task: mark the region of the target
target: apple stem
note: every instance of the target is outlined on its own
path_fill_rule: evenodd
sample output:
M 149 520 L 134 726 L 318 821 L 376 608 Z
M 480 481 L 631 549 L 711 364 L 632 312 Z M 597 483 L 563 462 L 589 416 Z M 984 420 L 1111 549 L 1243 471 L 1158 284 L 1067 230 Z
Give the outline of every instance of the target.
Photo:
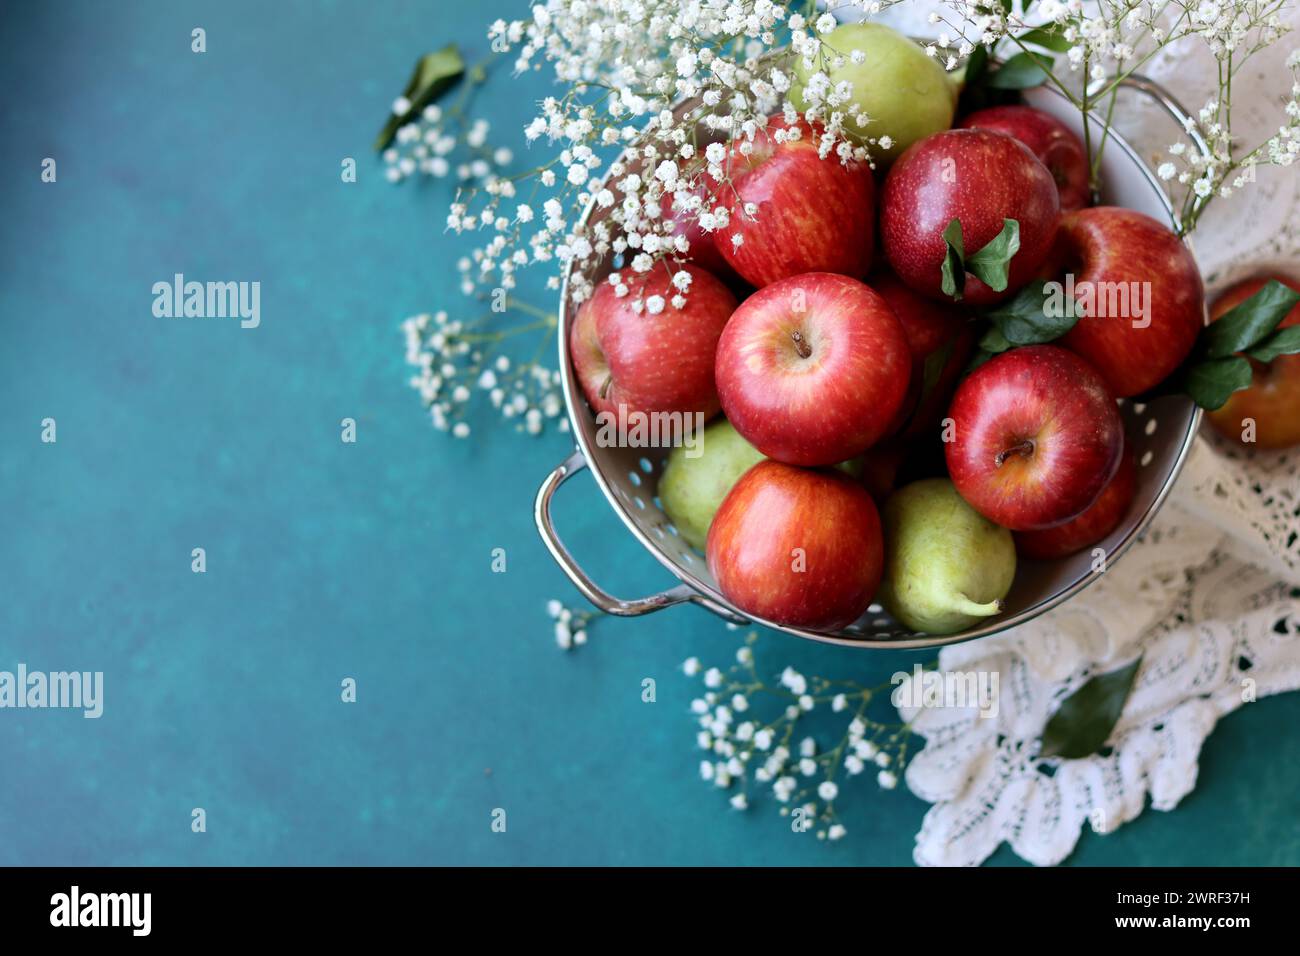
M 1026 439 L 1018 444 L 999 453 L 994 460 L 997 467 L 1001 467 L 1006 461 L 1010 457 L 1014 455 L 1022 455 L 1027 458 L 1033 453 L 1035 446 L 1033 441 Z
M 795 345 L 796 351 L 801 358 L 809 358 L 812 354 L 811 348 L 798 330 L 791 331 L 791 337 Z
M 958 594 L 954 603 L 954 610 L 977 617 L 993 616 L 1002 612 L 1004 606 L 1003 601 L 997 600 L 982 604 L 974 602 L 964 594 Z
M 606 398 L 609 389 L 612 383 L 612 374 L 606 376 L 602 383 L 599 392 L 599 397 L 602 399 Z

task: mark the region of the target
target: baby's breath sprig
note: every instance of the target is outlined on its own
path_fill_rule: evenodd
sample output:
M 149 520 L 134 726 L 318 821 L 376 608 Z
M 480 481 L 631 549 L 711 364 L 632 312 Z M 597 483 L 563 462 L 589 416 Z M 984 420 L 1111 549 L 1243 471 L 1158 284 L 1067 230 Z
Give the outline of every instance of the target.
M 1174 196 L 1179 234 L 1192 233 L 1211 198 L 1226 198 L 1255 179 L 1255 169 L 1261 165 L 1290 166 L 1300 153 L 1300 49 L 1286 63 L 1291 74 L 1276 130 L 1261 143 L 1242 143 L 1233 131 L 1233 82 L 1251 57 L 1281 39 L 1290 30 L 1280 15 L 1292 0 L 1027 0 L 1016 10 L 1002 0 L 947 0 L 952 14 L 931 13 L 930 23 L 948 28 L 926 49 L 930 55 L 950 59 L 953 47 L 979 45 L 1001 56 L 1018 58 L 1040 68 L 1040 78 L 1066 96 L 1079 110 L 1104 118 L 1104 129 L 1094 151 L 1091 124 L 1084 124 L 1084 142 L 1093 158 L 1093 187 L 1097 189 L 1102 151 L 1109 136 L 1122 85 L 1165 49 L 1183 51 L 1198 43 L 1210 52 L 1217 66 L 1217 94 L 1185 126 L 1188 142 L 1175 142 L 1158 168 L 1160 178 L 1182 187 Z
M 532 435 L 540 434 L 550 421 L 561 433 L 569 429 L 560 390 L 560 375 L 540 361 L 553 339 L 557 316 L 518 300 L 505 299 L 503 313 L 489 309 L 469 319 L 451 319 L 446 311 L 414 316 L 401 323 L 406 341 L 406 359 L 419 370 L 410 378 L 410 386 L 419 391 L 435 427 L 461 439 L 469 436 L 472 430 L 467 416 L 476 399 L 483 399 L 504 419 L 514 422 L 519 430 Z M 498 349 L 513 337 L 532 334 L 539 340 L 530 358 L 519 362 Z M 522 316 L 516 323 L 499 327 L 502 313 Z
M 505 146 L 494 147 L 487 142 L 491 124 L 485 119 L 470 117 L 469 105 L 487 78 L 486 66 L 480 63 L 466 71 L 458 95 L 447 105 L 432 103 L 426 106 L 417 119 L 398 128 L 392 144 L 382 154 L 387 179 L 395 184 L 416 176 L 453 180 L 463 185 L 485 188 L 497 181 L 513 162 L 513 152 Z M 393 114 L 403 117 L 412 105 L 400 96 L 393 104 Z
M 834 810 L 842 782 L 875 767 L 878 787 L 893 790 L 907 762 L 912 734 L 909 724 L 879 720 L 870 713 L 872 702 L 889 698 L 890 683 L 869 687 L 850 681 L 806 676 L 787 666 L 773 684 L 761 677 L 754 650 L 759 636 L 750 632 L 735 655 L 735 662 L 725 669 L 706 667 L 694 656 L 682 664 L 687 677 L 701 677 L 705 692 L 690 705 L 698 720 L 697 745 L 709 755 L 699 763 L 701 778 L 730 793 L 731 807 L 746 810 L 761 791 L 769 791 L 798 831 L 815 830 L 819 839 L 839 840 L 848 832 Z M 840 718 L 838 741 L 828 749 L 819 748 L 816 737 L 799 733 L 813 714 L 828 711 Z
M 547 602 L 547 614 L 554 622 L 554 635 L 557 646 L 562 650 L 569 651 L 586 644 L 588 639 L 588 628 L 595 618 L 603 616 L 602 612 L 592 609 L 572 609 L 558 600 L 553 599 Z

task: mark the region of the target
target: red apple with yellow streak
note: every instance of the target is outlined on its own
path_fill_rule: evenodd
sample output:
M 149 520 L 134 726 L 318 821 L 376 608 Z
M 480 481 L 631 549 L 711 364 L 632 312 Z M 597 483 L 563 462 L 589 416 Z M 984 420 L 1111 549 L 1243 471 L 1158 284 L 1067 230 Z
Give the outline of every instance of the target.
M 736 298 L 721 281 L 692 263 L 679 267 L 692 277 L 683 309 L 670 304 L 677 291 L 667 267 L 661 264 L 645 277 L 629 278 L 629 293 L 620 297 L 609 283 L 600 282 L 591 298 L 581 303 L 571 331 L 570 353 L 576 374 L 589 404 L 596 413 L 619 414 L 621 405 L 627 412 L 662 412 L 703 413 L 707 419 L 721 408 L 713 376 L 716 347 L 724 327 L 736 307 Z
M 789 125 L 778 115 L 750 141 L 738 140 L 729 150 L 725 166 L 730 182 L 722 195 L 729 214 L 728 224 L 714 238 L 722 257 L 744 279 L 757 289 L 785 278 L 811 272 L 830 272 L 862 279 L 870 268 L 874 243 L 875 185 L 871 169 L 865 163 L 843 162 L 833 154 L 823 159 L 818 153 L 822 127 L 802 121 Z
M 748 470 L 727 495 L 712 521 L 707 538 L 707 565 L 724 596 L 743 612 L 778 624 L 822 631 L 836 631 L 856 621 L 868 608 L 880 584 L 884 557 L 880 517 L 869 493 L 853 479 L 834 469 L 811 470 L 766 460 Z
M 830 273 L 811 273 L 775 282 L 754 293 L 737 308 L 718 341 L 715 376 L 722 405 L 732 426 L 765 456 L 791 464 L 806 466 L 829 465 L 854 458 L 888 433 L 907 394 L 912 361 L 903 327 L 882 297 L 858 280 Z
M 992 358 L 969 375 L 958 388 L 949 411 L 954 431 L 945 451 L 950 478 L 963 498 L 988 519 L 1015 531 L 1047 529 L 1078 516 L 1096 501 L 1117 470 L 1123 447 L 1123 426 L 1117 407 L 1098 372 L 1073 353 L 1049 344 L 1015 348 Z

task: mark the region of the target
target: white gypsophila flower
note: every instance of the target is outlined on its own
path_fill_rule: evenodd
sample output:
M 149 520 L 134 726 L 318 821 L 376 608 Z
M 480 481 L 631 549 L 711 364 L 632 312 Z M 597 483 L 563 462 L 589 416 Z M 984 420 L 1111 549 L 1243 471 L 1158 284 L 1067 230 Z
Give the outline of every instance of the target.
M 701 671 L 701 663 L 697 657 L 691 657 L 682 663 L 682 671 L 688 676 L 695 676 Z
M 839 792 L 838 787 L 832 780 L 824 780 L 818 787 L 817 791 L 819 798 L 829 803 L 837 798 Z

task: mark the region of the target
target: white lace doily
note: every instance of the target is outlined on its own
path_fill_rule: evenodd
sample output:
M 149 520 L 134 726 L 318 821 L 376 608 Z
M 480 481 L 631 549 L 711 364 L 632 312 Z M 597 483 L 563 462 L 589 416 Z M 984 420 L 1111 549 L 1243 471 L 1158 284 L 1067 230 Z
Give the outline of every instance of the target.
M 996 718 L 956 708 L 901 711 L 927 742 L 905 773 L 912 792 L 934 804 L 925 817 L 913 856 L 922 865 L 977 865 L 1005 842 L 1025 860 L 1042 865 L 1058 864 L 1074 849 L 1084 825 L 1106 833 L 1141 814 L 1148 796 L 1156 810 L 1171 810 L 1196 785 L 1199 751 L 1218 719 L 1250 699 L 1300 688 L 1300 551 L 1300 453 L 1243 452 L 1203 434 L 1168 502 L 1142 541 L 1097 583 L 1067 604 L 1007 634 L 942 650 L 939 667 L 945 671 L 997 671 L 1001 690 Z M 1195 236 L 1198 260 L 1213 289 L 1273 266 L 1294 272 L 1300 253 L 1300 175 L 1291 170 L 1260 169 L 1257 184 L 1208 209 Z M 1128 664 L 1141 655 L 1142 665 L 1104 756 L 1046 762 L 1036 759 L 1042 731 L 1058 704 L 1092 676 Z M 1290 84 L 1283 60 L 1300 39 L 1300 32 L 1258 55 L 1234 82 L 1235 125 L 1252 144 L 1275 128 L 1278 83 Z M 1195 111 L 1214 94 L 1215 67 L 1208 53 L 1196 48 L 1158 56 L 1144 70 Z M 1162 114 L 1134 112 L 1117 125 L 1150 160 L 1178 138 L 1178 129 Z M 892 10 L 897 27 L 921 33 L 927 7 L 909 4 Z M 1285 12 L 1294 29 L 1300 25 L 1295 9 Z

